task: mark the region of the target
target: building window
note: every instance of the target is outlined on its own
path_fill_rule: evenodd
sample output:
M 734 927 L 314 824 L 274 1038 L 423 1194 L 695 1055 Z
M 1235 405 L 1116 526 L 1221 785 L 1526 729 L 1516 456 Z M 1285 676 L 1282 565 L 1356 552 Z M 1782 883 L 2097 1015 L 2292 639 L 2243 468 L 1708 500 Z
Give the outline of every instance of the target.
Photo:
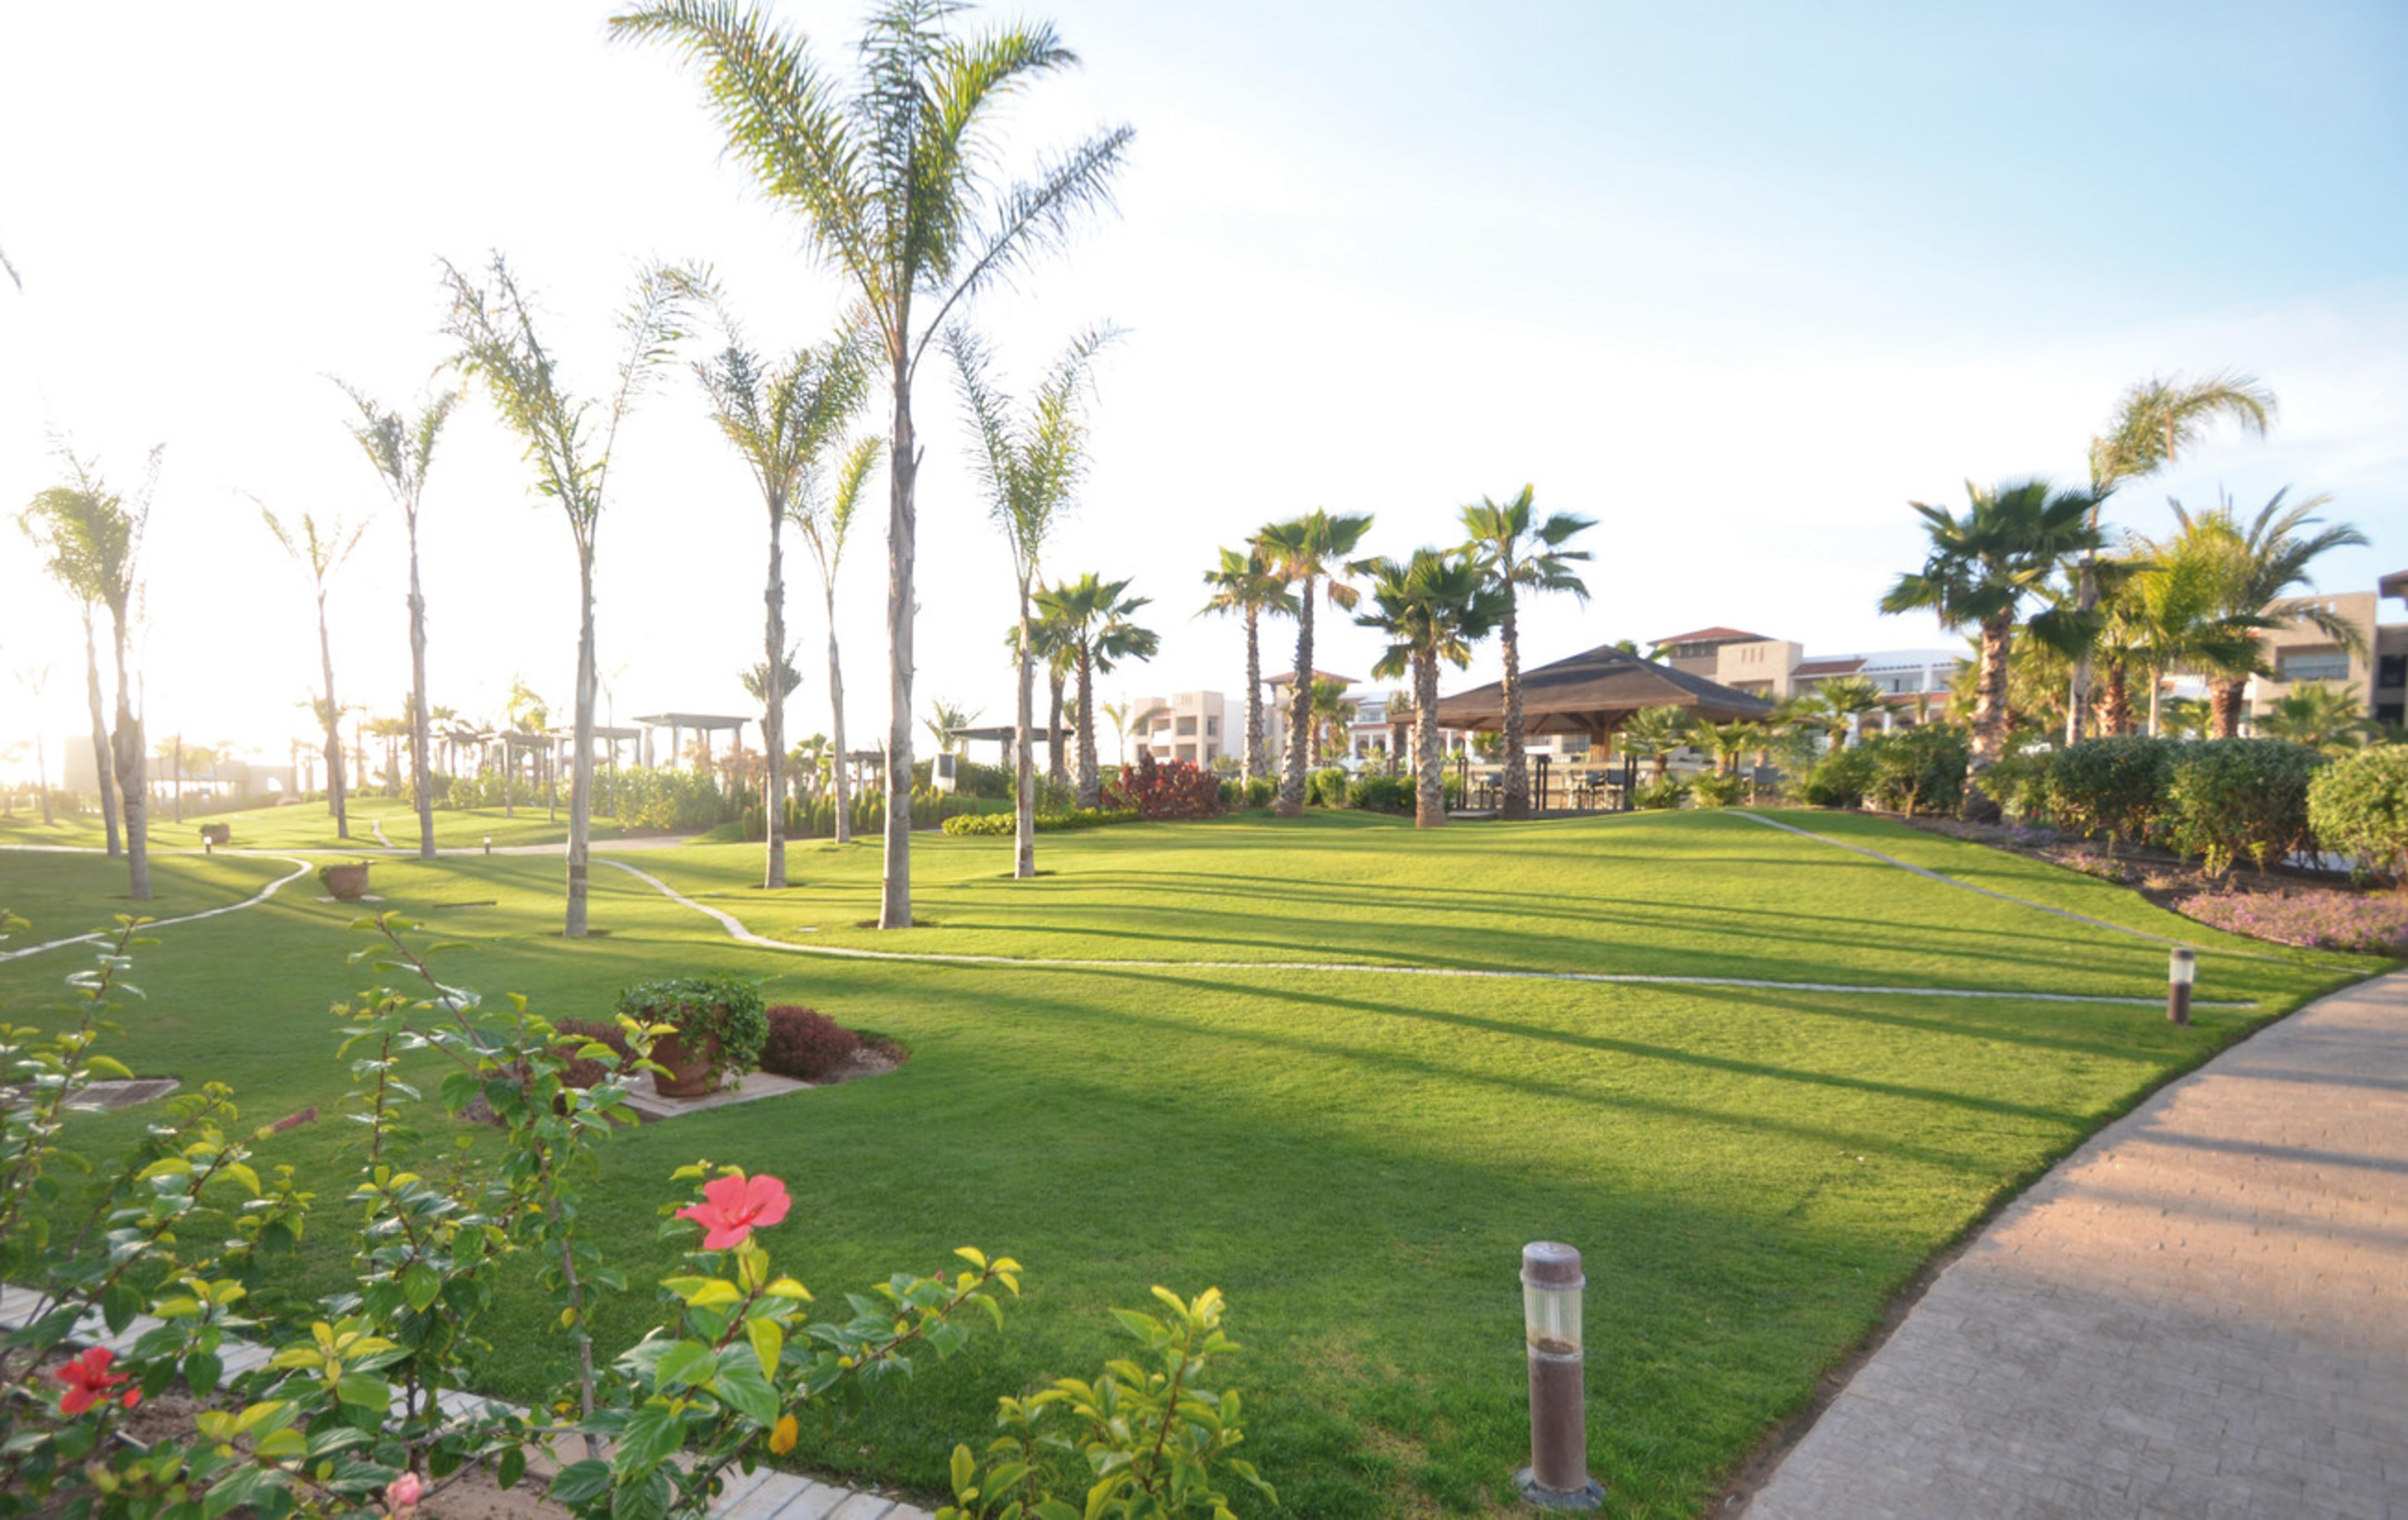
M 1205 734 L 1208 738 L 1217 738 L 1219 736 L 1217 717 L 1208 716 L 1205 720 Z
M 2349 657 L 2346 652 L 2339 650 L 2282 651 L 2278 656 L 2279 678 L 2286 681 L 2326 681 L 2346 680 L 2349 674 Z
M 2378 685 L 2384 688 L 2408 687 L 2408 654 L 2383 655 L 2380 661 Z
M 1193 738 L 1197 731 L 1197 720 L 1192 716 L 1181 716 L 1176 721 L 1176 736 L 1182 738 Z

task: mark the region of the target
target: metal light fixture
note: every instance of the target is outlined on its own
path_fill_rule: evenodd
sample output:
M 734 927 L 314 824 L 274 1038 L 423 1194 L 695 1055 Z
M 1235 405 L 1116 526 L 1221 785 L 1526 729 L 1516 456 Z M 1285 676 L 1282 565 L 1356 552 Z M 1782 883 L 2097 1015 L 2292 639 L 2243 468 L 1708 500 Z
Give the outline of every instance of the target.
M 1593 1509 L 1601 1506 L 1604 1490 L 1586 1471 L 1583 1323 L 1583 1295 L 1585 1283 L 1579 1251 L 1567 1243 L 1541 1241 L 1525 1245 L 1522 1269 L 1532 1441 L 1531 1465 L 1516 1474 L 1516 1484 L 1525 1500 L 1550 1509 Z
M 483 837 L 483 853 L 487 855 L 492 854 L 493 844 L 491 836 L 488 834 Z
M 2190 946 L 2176 946 L 2171 951 L 2169 965 L 2168 1014 L 2170 1022 L 2179 1025 L 2188 1025 L 2192 990 L 2197 975 L 2197 954 Z

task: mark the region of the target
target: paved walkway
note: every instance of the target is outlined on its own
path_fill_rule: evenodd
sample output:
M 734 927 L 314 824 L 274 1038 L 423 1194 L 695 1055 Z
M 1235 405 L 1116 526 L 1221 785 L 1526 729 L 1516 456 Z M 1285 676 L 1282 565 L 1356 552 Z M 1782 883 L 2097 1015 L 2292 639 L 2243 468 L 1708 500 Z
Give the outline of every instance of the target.
M 1885 1517 L 2355 1517 L 2408 1520 L 2408 972 L 2332 996 L 2246 1041 L 2101 1133 L 2011 1207 L 1944 1272 L 1753 1498 L 1748 1520 L 1881 1520 Z

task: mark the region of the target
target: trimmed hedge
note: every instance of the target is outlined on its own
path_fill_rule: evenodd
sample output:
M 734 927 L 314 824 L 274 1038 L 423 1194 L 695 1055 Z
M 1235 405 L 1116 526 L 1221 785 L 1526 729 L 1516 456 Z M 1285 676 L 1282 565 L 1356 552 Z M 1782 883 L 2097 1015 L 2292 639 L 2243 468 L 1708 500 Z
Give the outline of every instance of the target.
M 1415 810 L 1417 803 L 1417 787 L 1409 778 L 1373 775 L 1356 779 L 1348 785 L 1345 793 L 1346 806 L 1359 810 L 1396 813 L 1409 813 Z
M 1038 832 L 1074 830 L 1140 821 L 1136 809 L 1094 809 L 1036 814 L 1034 822 Z M 942 828 L 946 834 L 966 837 L 1013 837 L 1016 833 L 1016 816 L 1012 812 L 962 814 L 945 819 Z
M 2050 756 L 2031 791 L 2041 806 L 2063 827 L 2088 836 L 2103 836 L 2112 840 L 2138 841 L 2146 839 L 2163 816 L 2177 745 L 2160 738 L 2126 736 L 2085 739 Z
M 2358 872 L 2387 875 L 2396 882 L 2408 880 L 2408 746 L 2386 744 L 2367 749 L 2330 764 L 2316 774 L 2309 785 L 2308 803 L 2311 828 L 2325 849 L 2352 856 Z

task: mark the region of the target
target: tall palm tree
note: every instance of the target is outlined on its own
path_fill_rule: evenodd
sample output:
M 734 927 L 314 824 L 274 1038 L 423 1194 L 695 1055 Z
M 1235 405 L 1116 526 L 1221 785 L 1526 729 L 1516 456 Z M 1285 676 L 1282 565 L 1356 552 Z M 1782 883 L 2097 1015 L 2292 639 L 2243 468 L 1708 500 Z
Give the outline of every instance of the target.
M 1884 695 L 1876 682 L 1860 676 L 1842 676 L 1820 682 L 1805 696 L 1801 709 L 1820 720 L 1832 739 L 1835 748 L 1845 748 L 1851 731 L 1861 732 L 1862 720 L 1884 710 Z
M 304 511 L 294 524 L 289 524 L 262 504 L 262 519 L 281 548 L 308 577 L 314 600 L 322 661 L 322 685 L 320 706 L 322 714 L 327 773 L 327 804 L 338 839 L 349 839 L 346 774 L 339 730 L 340 707 L 337 695 L 326 607 L 329 584 L 357 547 L 366 531 L 366 523 L 345 523 L 339 517 L 322 524 L 313 514 Z
M 2336 548 L 2367 546 L 2371 540 L 2354 525 L 2339 523 L 2311 533 L 2323 520 L 2315 514 L 2332 500 L 2323 494 L 2286 507 L 2286 487 L 2275 493 L 2244 529 L 2229 495 L 2221 495 L 2217 507 L 2194 516 L 2177 500 L 2170 500 L 2183 540 L 2196 539 L 2220 556 L 2225 569 L 2221 609 L 2229 618 L 2262 613 L 2291 594 L 2314 589 L 2312 564 Z M 2213 730 L 2217 738 L 2236 735 L 2245 686 L 2259 663 L 2254 645 L 2246 659 L 2215 667 L 2210 686 Z M 2314 602 L 2285 609 L 2285 616 L 2317 628 L 2346 649 L 2363 653 L 2363 638 L 2358 627 Z
M 611 19 L 613 36 L 666 43 L 702 68 L 710 107 L 734 153 L 771 198 L 801 214 L 815 251 L 855 283 L 887 364 L 891 400 L 889 554 L 890 721 L 882 927 L 909 927 L 916 474 L 923 451 L 912 422 L 912 386 L 919 361 L 966 301 L 1064 243 L 1084 212 L 1110 205 L 1110 184 L 1134 134 L 1125 125 L 1088 137 L 1029 180 L 996 188 L 995 122 L 999 105 L 1042 77 L 1078 63 L 1049 24 L 1010 24 L 970 36 L 953 36 L 946 23 L 960 7 L 947 0 L 884 0 L 870 17 L 857 50 L 862 75 L 851 93 L 841 92 L 805 40 L 737 0 L 659 0 Z
M 1158 651 L 1158 635 L 1133 623 L 1133 615 L 1149 602 L 1149 598 L 1125 596 L 1129 580 L 1104 582 L 1091 571 L 1075 581 L 1059 582 L 1039 594 L 1040 607 L 1060 630 L 1076 679 L 1076 723 L 1078 753 L 1077 805 L 1084 810 L 1101 806 L 1101 779 L 1095 737 L 1094 677 L 1098 672 L 1109 673 L 1125 659 L 1149 659 Z
M 2093 437 L 2088 452 L 2092 506 L 2090 526 L 2099 528 L 2099 508 L 2120 484 L 2156 472 L 2188 452 L 2216 421 L 2229 421 L 2262 437 L 2277 406 L 2273 394 L 2251 376 L 2229 370 L 2196 380 L 2154 377 L 2128 387 L 2105 432 Z M 2069 743 L 2081 738 L 2094 676 L 2093 653 L 2086 644 L 2077 652 L 2069 692 L 2066 738 Z M 2072 609 L 2085 621 L 2100 604 L 2103 590 L 2097 575 L 2097 551 L 2084 552 Z
M 1469 552 L 1444 553 L 1426 547 L 1402 562 L 1384 557 L 1355 563 L 1347 569 L 1366 578 L 1371 607 L 1354 620 L 1386 636 L 1389 645 L 1371 673 L 1382 678 L 1411 676 L 1418 742 L 1415 820 L 1417 827 L 1441 827 L 1446 821 L 1436 718 L 1438 668 L 1441 659 L 1460 668 L 1468 663 L 1471 645 L 1499 626 L 1512 609 L 1511 593 Z
M 1116 764 L 1125 767 L 1127 763 L 1126 739 L 1138 713 L 1133 703 L 1125 698 L 1122 702 L 1102 704 L 1101 710 L 1113 724 L 1116 735 Z
M 1012 400 L 995 381 L 989 351 L 972 332 L 958 326 L 946 337 L 963 402 L 981 446 L 973 468 L 987 495 L 989 516 L 1007 539 L 1018 595 L 1015 638 L 1015 877 L 1025 879 L 1035 875 L 1036 788 L 1032 739 L 1035 643 L 1033 587 L 1046 540 L 1070 509 L 1088 466 L 1087 431 L 1082 407 L 1095 354 L 1116 336 L 1116 329 L 1101 325 L 1076 336 L 1040 383 L 1025 414 L 1016 412 Z
M 497 252 L 490 262 L 490 286 L 472 280 L 447 262 L 444 269 L 454 298 L 447 330 L 462 346 L 454 364 L 484 383 L 505 423 L 523 437 L 538 493 L 559 502 L 569 528 L 578 562 L 580 614 L 577 661 L 565 936 L 574 939 L 586 935 L 594 732 L 598 674 L 595 635 L 595 569 L 597 534 L 617 434 L 651 372 L 668 358 L 689 300 L 702 284 L 693 273 L 658 265 L 647 268 L 619 324 L 624 344 L 597 434 L 588 426 L 595 404 L 562 388 L 552 354 L 539 339 L 531 312 L 505 260 Z
M 883 442 L 874 436 L 858 438 L 841 456 L 830 480 L 823 484 L 824 470 L 807 463 L 794 517 L 804 535 L 822 583 L 827 639 L 835 843 L 851 843 L 851 780 L 847 759 L 844 697 L 835 592 L 844 550 Z
M 1269 569 L 1283 584 L 1300 587 L 1297 610 L 1298 636 L 1282 782 L 1275 810 L 1280 817 L 1300 817 L 1304 810 L 1308 739 L 1312 723 L 1314 610 L 1318 591 L 1340 610 L 1353 609 L 1358 598 L 1356 589 L 1346 580 L 1346 559 L 1371 524 L 1370 514 L 1335 515 L 1318 508 L 1309 515 L 1262 527 L 1252 543 Z
M 721 351 L 693 365 L 722 433 L 741 457 L 767 510 L 768 533 L 762 672 L 769 684 L 762 694 L 767 769 L 764 887 L 776 890 L 786 886 L 784 712 L 788 695 L 782 530 L 799 502 L 805 471 L 836 448 L 867 394 L 867 368 L 857 347 L 843 335 L 815 349 L 804 346 L 772 365 L 744 342 L 738 323 L 715 289 L 709 294 L 726 341 Z
M 2006 677 L 2011 637 L 2027 602 L 2039 598 L 2056 569 L 2072 557 L 2094 553 L 2101 539 L 2092 517 L 2097 497 L 2085 491 L 2057 491 L 2043 480 L 2030 480 L 1985 488 L 1967 481 L 1969 506 L 1961 517 L 1925 503 L 1910 503 L 1922 517 L 1931 547 L 1922 570 L 1901 575 L 1881 602 L 1883 612 L 1931 611 L 1946 628 L 1978 628 L 1980 644 L 1976 704 L 1971 722 L 1971 760 L 1964 806 L 1968 818 L 1986 822 L 1997 810 L 1977 780 L 2003 753 L 2010 719 Z M 2065 649 L 2085 641 L 2084 614 L 2057 607 L 2034 617 L 2030 624 L 2039 636 Z
M 1065 716 L 1065 689 L 1075 664 L 1075 648 L 1063 625 L 1045 608 L 1042 584 L 1038 589 L 1038 615 L 1031 628 L 1031 645 L 1037 658 L 1044 662 L 1049 689 L 1047 732 L 1049 779 L 1067 786 L 1071 779 Z
M 939 753 L 957 753 L 964 744 L 959 732 L 975 723 L 982 712 L 940 698 L 931 701 L 929 716 L 922 720 Z
M 1705 738 L 1709 751 L 1713 755 L 1715 775 L 1719 777 L 1731 775 L 1736 771 L 1738 759 L 1743 753 L 1764 742 L 1767 733 L 1762 724 L 1750 720 L 1738 720 L 1720 724 L 1706 723 L 1698 725 L 1698 731 Z
M 1259 622 L 1264 613 L 1291 616 L 1297 612 L 1297 600 L 1257 546 L 1243 550 L 1221 549 L 1218 567 L 1204 572 L 1204 581 L 1212 594 L 1198 614 L 1238 615 L 1243 618 L 1246 641 L 1246 728 L 1242 765 L 1242 778 L 1249 782 L 1267 772 L 1267 736 L 1261 692 Z
M 441 432 L 460 395 L 449 391 L 422 403 L 414 419 L 386 409 L 365 393 L 337 380 L 361 415 L 348 427 L 404 516 L 408 566 L 408 612 L 412 677 L 408 736 L 413 772 L 413 802 L 419 824 L 419 858 L 427 862 L 436 858 L 426 668 L 426 617 L 420 575 L 419 520 L 427 472 Z
M 108 858 L 122 857 L 119 804 L 94 628 L 95 615 L 102 605 L 106 563 L 113 543 L 125 532 L 122 504 L 109 495 L 63 485 L 40 492 L 20 516 L 20 526 L 46 558 L 45 570 L 79 604 L 86 654 L 86 693 L 92 747 Z
M 404 714 L 371 719 L 368 727 L 369 734 L 384 741 L 386 765 L 385 771 L 384 793 L 387 797 L 396 796 L 398 790 L 399 762 L 398 749 L 409 742 L 414 728 L 409 715 Z
M 1626 753 L 1650 759 L 1652 778 L 1660 782 L 1667 774 L 1671 754 L 1687 744 L 1694 736 L 1696 722 L 1693 710 L 1674 704 L 1641 709 L 1626 720 L 1617 736 Z
M 1534 486 L 1527 484 L 1503 506 L 1487 497 L 1460 509 L 1468 538 L 1467 548 L 1484 575 L 1504 592 L 1506 609 L 1499 632 L 1503 661 L 1503 767 L 1500 811 L 1505 818 L 1526 817 L 1530 802 L 1518 637 L 1518 603 L 1521 592 L 1570 592 L 1584 605 L 1588 591 L 1571 566 L 1591 558 L 1586 551 L 1564 548 L 1572 538 L 1595 525 L 1594 521 L 1572 513 L 1556 513 L 1541 520 L 1534 514 Z

